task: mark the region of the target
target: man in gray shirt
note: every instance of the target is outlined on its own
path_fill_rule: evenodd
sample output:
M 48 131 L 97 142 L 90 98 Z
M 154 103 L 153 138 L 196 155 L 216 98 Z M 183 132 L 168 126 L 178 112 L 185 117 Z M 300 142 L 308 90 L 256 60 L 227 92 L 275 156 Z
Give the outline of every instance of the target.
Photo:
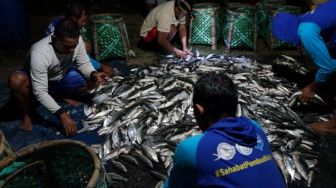
M 96 72 L 89 60 L 85 50 L 85 46 L 80 34 L 80 29 L 78 25 L 75 21 L 68 19 L 64 19 L 56 26 L 54 34 L 50 35 L 35 43 L 31 48 L 28 57 L 27 69 L 24 71 L 16 71 L 11 74 L 9 80 L 9 86 L 15 99 L 16 99 L 23 111 L 23 118 L 20 129 L 27 130 L 32 130 L 32 114 L 35 110 L 32 105 L 33 97 L 51 112 L 58 117 L 65 129 L 66 136 L 71 136 L 75 134 L 77 129 L 75 122 L 63 108 L 55 101 L 54 97 L 56 96 L 64 99 L 75 94 L 86 90 L 86 81 L 89 80 L 99 83 L 105 83 L 108 77 L 104 72 Z

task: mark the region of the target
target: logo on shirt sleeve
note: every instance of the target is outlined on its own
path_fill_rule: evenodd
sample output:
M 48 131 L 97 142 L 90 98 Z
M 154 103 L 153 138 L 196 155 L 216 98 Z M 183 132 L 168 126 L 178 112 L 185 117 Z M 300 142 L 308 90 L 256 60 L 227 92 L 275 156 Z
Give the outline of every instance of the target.
M 238 144 L 236 144 L 236 147 L 237 151 L 243 155 L 247 155 L 246 156 L 251 154 L 253 150 L 253 149 L 248 147 L 242 146 Z
M 217 158 L 214 160 L 216 161 L 220 159 L 229 160 L 230 160 L 235 156 L 236 152 L 236 151 L 235 147 L 225 142 L 220 143 L 217 147 L 217 154 L 212 154 L 215 155 Z
M 261 150 L 262 152 L 264 144 L 264 143 L 262 139 L 258 133 L 257 135 L 257 146 L 256 144 L 255 148 Z

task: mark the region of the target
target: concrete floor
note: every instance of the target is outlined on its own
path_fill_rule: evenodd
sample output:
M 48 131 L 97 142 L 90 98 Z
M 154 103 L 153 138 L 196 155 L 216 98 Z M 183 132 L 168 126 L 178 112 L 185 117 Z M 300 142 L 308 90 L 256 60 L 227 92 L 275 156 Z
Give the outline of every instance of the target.
M 124 16 L 129 38 L 131 49 L 136 53 L 137 57 L 130 60 L 129 64 L 154 64 L 158 62 L 158 57 L 156 54 L 149 52 L 144 52 L 136 47 L 136 43 L 138 39 L 138 35 L 143 19 L 138 8 L 140 5 L 138 1 L 127 0 L 130 4 L 121 3 L 121 0 L 109 1 L 99 0 L 92 4 L 91 3 L 92 14 L 99 13 L 119 13 Z M 62 15 L 62 10 L 65 6 L 66 0 L 54 1 L 55 2 L 26 0 L 26 9 L 28 17 L 29 30 L 30 34 L 30 42 L 31 44 L 39 40 L 43 36 L 43 32 L 49 22 L 49 20 L 55 16 Z M 328 147 L 321 152 L 322 159 L 320 169 L 322 174 L 317 174 L 312 187 L 336 187 L 336 174 L 334 170 L 336 166 L 336 141 L 335 137 L 324 137 L 327 141 Z M 8 94 L 7 79 L 10 72 L 21 68 L 28 48 L 9 52 L 5 50 L 0 50 L 0 92 L 0 103 Z M 267 61 L 273 57 L 283 54 L 299 57 L 296 50 L 278 51 L 271 51 L 264 45 L 263 41 L 259 40 L 257 52 L 250 51 L 232 50 L 231 54 L 246 54 L 261 58 Z M 211 53 L 222 54 L 224 53 L 224 46 L 220 40 L 218 50 L 212 51 L 210 47 L 202 46 L 194 46 L 200 49 L 201 54 L 207 54 Z M 305 61 L 310 62 L 308 57 L 304 56 Z

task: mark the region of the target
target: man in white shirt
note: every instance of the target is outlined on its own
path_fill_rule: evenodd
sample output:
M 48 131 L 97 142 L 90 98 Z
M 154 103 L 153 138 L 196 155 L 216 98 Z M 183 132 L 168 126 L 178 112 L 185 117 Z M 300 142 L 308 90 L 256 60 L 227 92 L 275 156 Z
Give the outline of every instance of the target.
M 102 63 L 91 57 L 92 49 L 92 44 L 93 40 L 92 37 L 93 35 L 91 30 L 86 26 L 89 15 L 88 14 L 88 8 L 82 3 L 77 3 L 77 2 L 69 5 L 66 10 L 65 16 L 58 16 L 52 19 L 48 26 L 48 27 L 45 32 L 45 36 L 47 36 L 53 33 L 57 24 L 64 18 L 69 19 L 76 21 L 81 29 L 81 35 L 84 41 L 87 54 L 88 54 L 90 61 L 95 69 L 100 72 L 105 72 L 109 77 L 113 76 L 113 69 L 110 65 L 106 63 Z
M 48 36 L 37 42 L 31 48 L 27 60 L 27 68 L 23 71 L 16 71 L 11 74 L 9 80 L 9 86 L 14 97 L 22 109 L 23 113 L 22 123 L 20 128 L 24 130 L 32 130 L 32 114 L 35 110 L 32 104 L 35 99 L 60 119 L 60 121 L 64 127 L 66 136 L 71 136 L 75 134 L 77 129 L 75 122 L 65 110 L 55 102 L 54 97 L 66 98 L 86 89 L 86 79 L 101 83 L 105 83 L 108 76 L 104 73 L 95 71 L 86 53 L 84 43 L 80 35 L 80 29 L 77 23 L 70 19 L 64 19 L 56 26 L 54 34 Z
M 143 50 L 150 51 L 154 51 L 161 47 L 162 47 L 179 58 L 185 57 L 191 53 L 188 48 L 187 43 L 187 30 L 185 25 L 186 21 L 186 15 L 191 13 L 191 6 L 184 0 L 176 0 L 174 1 L 170 1 L 163 3 L 151 10 L 152 11 L 148 14 L 143 23 L 140 32 L 140 36 L 141 38 L 138 43 L 138 47 Z M 176 34 L 179 31 L 179 35 L 182 45 L 182 50 L 179 49 L 173 46 L 170 42 Z

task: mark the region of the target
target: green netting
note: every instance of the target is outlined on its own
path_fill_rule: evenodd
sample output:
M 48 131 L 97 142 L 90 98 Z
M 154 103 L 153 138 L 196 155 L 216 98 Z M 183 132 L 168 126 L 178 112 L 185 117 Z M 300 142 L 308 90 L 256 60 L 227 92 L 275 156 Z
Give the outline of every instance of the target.
M 264 0 L 262 1 L 256 5 L 256 9 L 258 21 L 257 20 L 258 26 L 258 33 L 261 38 L 266 39 L 266 35 L 268 34 L 268 27 L 270 19 L 268 18 L 270 17 L 269 12 L 272 9 L 276 8 L 276 7 L 285 5 L 286 2 L 283 0 Z
M 121 16 L 103 15 L 90 16 L 93 23 L 94 41 L 95 55 L 98 60 L 106 60 L 114 58 L 125 58 L 125 47 L 123 41 L 123 37 L 121 30 L 122 24 L 124 24 L 123 18 Z
M 37 161 L 42 161 L 45 167 L 45 170 L 38 165 L 34 165 L 14 175 L 10 180 L 6 182 L 4 188 L 29 187 L 49 187 L 46 185 L 51 184 L 55 187 L 87 187 L 88 183 L 92 177 L 95 168 L 94 160 L 88 151 L 82 147 L 79 147 L 73 144 L 64 144 L 42 149 L 18 159 L 17 160 L 31 165 Z M 95 187 L 99 187 L 106 188 L 106 184 L 104 180 L 103 174 L 102 172 Z
M 274 15 L 278 12 L 284 12 L 294 14 L 299 14 L 301 11 L 300 7 L 284 5 L 282 6 L 280 6 L 271 10 L 268 19 L 269 19 L 268 24 L 266 28 L 265 38 L 267 43 L 270 47 L 272 49 L 288 48 L 293 47 L 292 45 L 284 41 L 279 40 L 274 38 L 272 35 L 272 20 Z
M 253 7 L 241 4 L 232 7 L 227 10 L 224 18 L 223 31 L 223 37 L 225 45 L 230 48 L 254 48 L 255 44 L 256 31 L 254 25 L 255 15 L 255 11 Z
M 198 44 L 211 45 L 212 43 L 212 38 L 213 36 L 216 40 L 217 43 L 220 37 L 221 25 L 221 19 L 219 5 L 217 4 L 203 3 L 205 4 L 195 4 L 193 8 L 193 13 L 194 19 L 192 20 L 191 35 L 191 44 Z M 214 26 L 215 28 L 215 33 L 213 33 L 211 28 L 212 26 L 212 20 L 213 16 L 215 20 Z

